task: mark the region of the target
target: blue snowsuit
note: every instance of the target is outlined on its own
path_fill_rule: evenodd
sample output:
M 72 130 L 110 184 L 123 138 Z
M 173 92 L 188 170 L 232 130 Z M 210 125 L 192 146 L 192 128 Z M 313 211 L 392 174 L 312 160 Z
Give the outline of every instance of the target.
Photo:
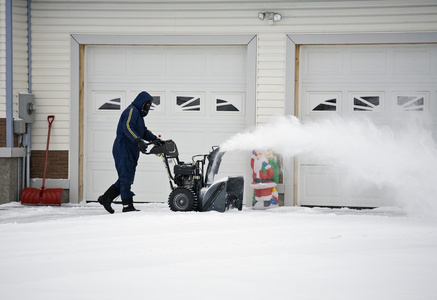
M 148 130 L 145 124 L 142 113 L 142 107 L 144 103 L 153 99 L 151 95 L 146 92 L 141 92 L 127 108 L 123 112 L 120 117 L 116 132 L 116 137 L 114 142 L 112 151 L 118 176 L 118 179 L 114 185 L 120 192 L 122 200 L 131 198 L 135 195 L 131 190 L 131 186 L 133 183 L 140 151 L 134 141 L 139 138 L 149 141 L 153 141 L 159 139 L 152 132 Z

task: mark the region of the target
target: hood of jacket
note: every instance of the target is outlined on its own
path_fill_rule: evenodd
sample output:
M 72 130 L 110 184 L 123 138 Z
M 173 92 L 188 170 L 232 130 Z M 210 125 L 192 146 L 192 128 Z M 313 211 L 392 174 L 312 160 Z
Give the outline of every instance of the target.
M 142 92 L 138 94 L 136 98 L 133 100 L 132 105 L 134 105 L 140 112 L 142 111 L 142 107 L 144 103 L 148 101 L 153 100 L 153 97 L 148 93 L 144 91 L 142 91 Z

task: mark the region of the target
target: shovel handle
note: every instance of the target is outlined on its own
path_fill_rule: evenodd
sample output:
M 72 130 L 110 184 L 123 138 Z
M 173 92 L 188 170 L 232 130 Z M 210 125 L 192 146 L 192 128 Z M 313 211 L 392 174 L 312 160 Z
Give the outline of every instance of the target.
M 47 120 L 49 124 L 50 127 L 53 122 L 55 118 L 55 116 L 53 115 L 49 115 L 47 118 Z
M 45 188 L 45 183 L 47 167 L 48 158 L 49 148 L 50 139 L 51 127 L 55 117 L 54 115 L 48 115 L 47 120 L 49 125 L 48 126 L 48 134 L 47 139 L 46 152 L 44 166 L 43 178 L 41 190 L 41 192 L 42 194 Z

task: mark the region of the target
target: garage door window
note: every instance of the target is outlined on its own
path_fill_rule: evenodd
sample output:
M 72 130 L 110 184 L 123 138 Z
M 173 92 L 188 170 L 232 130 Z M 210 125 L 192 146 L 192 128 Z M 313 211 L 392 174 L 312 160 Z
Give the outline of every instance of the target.
M 308 105 L 309 111 L 315 113 L 315 114 L 335 112 L 337 111 L 340 104 L 341 92 L 307 92 Z
M 176 97 L 176 112 L 180 113 L 183 112 L 192 112 L 197 113 L 195 112 L 200 112 L 204 109 L 202 109 L 203 104 L 202 97 L 197 95 L 189 95 L 191 96 L 183 95 L 179 95 L 177 96 Z
M 396 101 L 397 99 L 397 105 L 404 111 L 424 111 L 425 99 L 426 98 L 422 95 L 410 96 L 406 96 L 398 95 Z
M 381 107 L 382 101 L 382 95 L 376 94 L 352 94 L 353 106 L 353 111 L 356 112 L 380 112 L 382 105 Z
M 91 103 L 93 103 L 93 111 L 100 114 L 101 113 L 105 114 L 107 113 L 120 111 L 124 102 L 125 94 L 123 91 L 113 90 L 95 90 L 88 96 L 92 99 Z
M 312 110 L 314 111 L 336 111 L 337 109 L 337 99 L 335 98 L 333 99 L 328 99 L 324 101 L 318 105 Z
M 220 114 L 239 115 L 243 114 L 244 110 L 244 93 L 213 93 L 213 97 L 215 105 L 215 114 Z
M 120 106 L 121 100 L 121 98 L 114 98 L 109 100 L 99 107 L 99 110 L 120 110 L 121 108 L 121 104 Z
M 161 109 L 161 96 L 152 96 L 153 98 L 152 104 L 150 110 L 155 111 L 159 111 L 160 113 Z
M 235 111 L 240 111 L 234 105 L 229 103 L 227 100 L 221 99 L 216 99 L 216 110 L 219 111 L 228 111 L 226 112 Z

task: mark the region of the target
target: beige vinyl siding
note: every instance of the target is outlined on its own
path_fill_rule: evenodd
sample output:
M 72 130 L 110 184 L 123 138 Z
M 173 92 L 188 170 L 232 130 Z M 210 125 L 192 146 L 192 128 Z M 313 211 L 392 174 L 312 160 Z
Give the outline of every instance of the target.
M 258 67 L 257 90 L 257 112 L 256 121 L 258 125 L 264 124 L 271 120 L 272 117 L 284 114 L 285 92 L 285 36 L 280 33 L 272 33 L 268 34 L 264 33 L 258 35 Z
M 5 0 L 0 0 L 0 118 L 6 118 L 6 65 L 5 67 L 6 57 L 5 45 L 6 39 L 5 16 Z
M 18 118 L 18 92 L 28 92 L 28 83 L 27 49 L 27 0 L 14 0 L 12 3 L 12 18 L 13 24 L 12 28 L 13 32 L 13 116 Z M 1 0 L 0 3 L 0 46 L 0 59 L 1 63 L 0 70 L 0 118 L 6 118 L 6 43 L 6 31 L 5 24 L 6 20 L 5 9 L 5 0 Z
M 249 34 L 258 35 L 257 83 L 256 87 L 257 107 L 256 120 L 257 124 L 263 124 L 276 115 L 284 114 L 285 100 L 285 56 L 286 34 L 301 33 L 356 33 L 379 32 L 422 32 L 437 31 L 437 2 L 433 0 L 365 1 L 316 1 L 306 0 L 284 1 L 195 1 L 186 2 L 175 0 L 162 1 L 158 0 L 133 0 L 128 2 L 103 0 L 89 1 L 33 0 L 32 5 L 33 76 L 33 89 L 38 107 L 37 120 L 34 125 L 33 150 L 44 150 L 47 131 L 46 118 L 47 114 L 56 114 L 51 147 L 54 150 L 69 150 L 69 116 L 70 90 L 79 88 L 70 86 L 70 34 L 117 35 L 230 35 Z M 283 19 L 272 26 L 258 19 L 256 15 L 260 12 L 271 11 L 281 13 Z
M 28 93 L 28 43 L 27 20 L 27 0 L 14 0 L 12 9 L 13 11 L 13 91 L 14 113 L 14 117 L 18 117 L 18 93 L 21 92 Z

